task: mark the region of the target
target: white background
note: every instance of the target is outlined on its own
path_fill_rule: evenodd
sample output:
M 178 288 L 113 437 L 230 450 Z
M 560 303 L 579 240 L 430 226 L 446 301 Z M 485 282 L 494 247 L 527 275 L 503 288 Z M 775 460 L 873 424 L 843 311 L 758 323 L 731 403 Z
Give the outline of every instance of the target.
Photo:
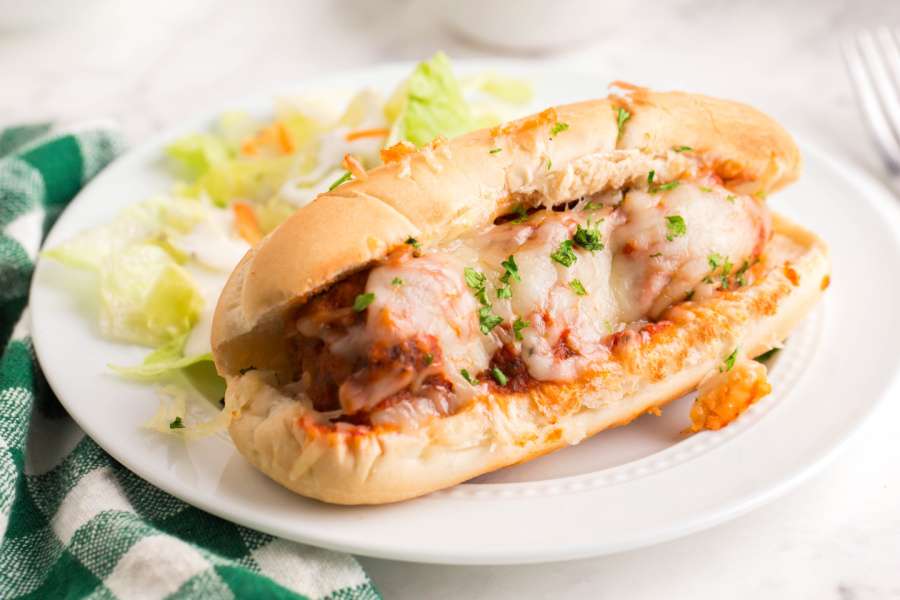
M 327 2 L 121 2 L 95 0 L 81 4 L 82 13 L 32 30 L 0 31 L 0 124 L 48 118 L 71 122 L 104 116 L 117 119 L 134 145 L 151 133 L 213 105 L 282 83 L 379 62 L 420 59 L 441 48 L 456 58 L 499 56 L 498 51 L 471 45 L 448 32 L 427 2 L 342 0 Z M 900 597 L 900 398 L 891 398 L 832 465 L 783 499 L 728 524 L 675 542 L 619 555 L 574 562 L 516 567 L 445 567 L 360 559 L 386 598 L 546 597 L 551 598 L 835 598 L 839 600 Z M 528 57 L 608 73 L 615 78 L 658 87 L 675 87 L 743 100 L 772 114 L 793 131 L 879 176 L 880 167 L 855 106 L 838 50 L 841 38 L 859 26 L 900 25 L 900 3 L 894 0 L 843 2 L 839 0 L 760 2 L 682 0 L 667 2 L 609 1 L 609 20 L 599 18 L 592 42 L 566 46 L 556 53 Z M 4 20 L 9 2 L 0 0 L 0 29 Z M 885 339 L 885 352 L 898 352 L 896 341 Z

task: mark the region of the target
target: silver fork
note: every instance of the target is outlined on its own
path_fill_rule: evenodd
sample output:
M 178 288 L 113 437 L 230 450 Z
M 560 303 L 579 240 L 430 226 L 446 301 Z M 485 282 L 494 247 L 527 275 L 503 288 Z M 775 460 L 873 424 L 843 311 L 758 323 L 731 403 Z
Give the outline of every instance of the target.
M 861 31 L 854 37 L 845 41 L 843 45 L 844 58 L 863 117 L 868 124 L 878 152 L 886 166 L 892 187 L 900 195 L 900 32 L 883 27 L 873 31 Z

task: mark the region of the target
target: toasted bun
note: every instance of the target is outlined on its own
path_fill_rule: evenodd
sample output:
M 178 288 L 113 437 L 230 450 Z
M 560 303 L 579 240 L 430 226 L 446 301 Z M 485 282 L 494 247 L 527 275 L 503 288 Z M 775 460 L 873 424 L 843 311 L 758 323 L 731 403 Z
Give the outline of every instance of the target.
M 707 374 L 715 371 L 736 347 L 751 358 L 768 350 L 784 339 L 822 293 L 830 269 L 826 247 L 815 235 L 778 217 L 768 256 L 769 271 L 754 284 L 738 291 L 722 293 L 701 302 L 686 302 L 674 307 L 635 341 L 615 345 L 609 360 L 599 364 L 589 377 L 565 384 L 543 383 L 522 394 L 490 394 L 476 399 L 458 414 L 432 421 L 418 429 L 406 431 L 382 429 L 343 431 L 304 425 L 307 409 L 299 402 L 278 392 L 272 372 L 251 371 L 239 377 L 228 376 L 229 405 L 238 406 L 239 417 L 233 420 L 229 431 L 239 451 L 256 467 L 282 485 L 302 495 L 339 504 L 375 504 L 403 500 L 460 483 L 481 474 L 553 451 L 610 427 L 626 424 L 647 410 L 658 407 L 694 389 Z
M 627 335 L 613 345 L 610 357 L 576 382 L 536 384 L 525 393 L 493 393 L 477 398 L 453 416 L 433 420 L 416 429 L 333 427 L 318 426 L 310 408 L 279 391 L 279 374 L 291 367 L 284 333 L 287 319 L 307 298 L 348 274 L 368 266 L 413 237 L 426 246 L 448 241 L 467 231 L 488 225 L 520 202 L 554 204 L 603 190 L 631 185 L 654 168 L 661 181 L 711 172 L 735 193 L 768 194 L 797 178 L 801 157 L 789 135 L 768 117 L 742 104 L 675 92 L 662 94 L 620 83 L 621 95 L 551 109 L 495 129 L 478 131 L 429 147 L 368 172 L 367 177 L 344 185 L 303 207 L 246 255 L 232 274 L 220 298 L 213 323 L 212 346 L 217 367 L 228 381 L 228 406 L 236 408 L 229 431 L 239 451 L 266 475 L 299 494 L 341 504 L 385 503 L 414 497 L 565 446 L 606 428 L 620 425 L 691 390 L 737 346 L 750 357 L 779 344 L 819 296 L 829 267 L 825 245 L 812 234 L 778 217 L 767 253 L 767 271 L 752 285 L 698 302 L 682 302 L 638 335 Z M 619 108 L 631 115 L 620 132 L 616 122 Z M 556 122 L 569 125 L 563 133 L 550 134 Z
M 617 83 L 624 92 L 618 96 L 562 106 L 489 130 L 479 130 L 369 171 L 366 179 L 349 182 L 303 207 L 246 255 L 232 274 L 220 298 L 213 323 L 212 346 L 218 370 L 226 376 L 250 367 L 282 370 L 287 353 L 281 334 L 285 316 L 308 297 L 344 276 L 382 258 L 412 237 L 427 246 L 458 237 L 460 233 L 486 225 L 521 202 L 537 197 L 546 203 L 561 202 L 607 188 L 617 188 L 644 177 L 651 167 L 662 178 L 675 178 L 699 169 L 715 172 L 729 189 L 742 193 L 767 194 L 794 180 L 799 174 L 800 156 L 791 136 L 770 118 L 743 104 L 678 92 L 661 93 Z M 629 112 L 620 137 L 617 122 L 618 107 Z M 561 122 L 570 126 L 550 139 L 552 126 Z M 673 153 L 673 149 L 690 146 L 691 151 Z

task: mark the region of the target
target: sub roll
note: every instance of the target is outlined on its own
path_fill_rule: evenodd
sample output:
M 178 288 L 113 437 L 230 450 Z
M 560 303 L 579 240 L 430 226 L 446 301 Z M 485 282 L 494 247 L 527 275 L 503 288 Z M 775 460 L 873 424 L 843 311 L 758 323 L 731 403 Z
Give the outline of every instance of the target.
M 700 387 L 702 396 L 692 412 L 693 429 L 723 426 L 768 389 L 764 366 L 750 359 L 779 345 L 827 287 L 829 267 L 826 245 L 815 235 L 768 210 L 765 197 L 797 179 L 802 159 L 792 138 L 770 118 L 742 104 L 679 92 L 660 93 L 618 82 L 608 98 L 555 107 L 523 119 L 417 149 L 404 143 L 383 150 L 384 165 L 367 172 L 355 168 L 354 178 L 302 208 L 245 255 L 220 296 L 213 323 L 212 346 L 233 413 L 229 431 L 240 453 L 269 477 L 300 495 L 339 504 L 377 504 L 412 498 L 578 442 L 606 428 L 620 425 Z

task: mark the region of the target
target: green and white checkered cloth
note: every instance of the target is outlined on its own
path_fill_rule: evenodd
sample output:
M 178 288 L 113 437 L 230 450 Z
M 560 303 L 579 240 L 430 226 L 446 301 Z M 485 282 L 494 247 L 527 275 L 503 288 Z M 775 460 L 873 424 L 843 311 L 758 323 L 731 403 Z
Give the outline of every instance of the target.
M 380 598 L 377 590 L 353 557 L 290 542 L 232 524 L 188 505 L 145 482 L 112 459 L 73 423 L 48 387 L 35 360 L 29 335 L 28 292 L 35 258 L 46 231 L 79 189 L 121 151 L 120 137 L 103 127 L 86 127 L 78 131 L 55 132 L 46 124 L 0 129 L 0 347 L 5 347 L 0 366 L 0 598 L 228 598 L 232 597 L 368 599 Z

